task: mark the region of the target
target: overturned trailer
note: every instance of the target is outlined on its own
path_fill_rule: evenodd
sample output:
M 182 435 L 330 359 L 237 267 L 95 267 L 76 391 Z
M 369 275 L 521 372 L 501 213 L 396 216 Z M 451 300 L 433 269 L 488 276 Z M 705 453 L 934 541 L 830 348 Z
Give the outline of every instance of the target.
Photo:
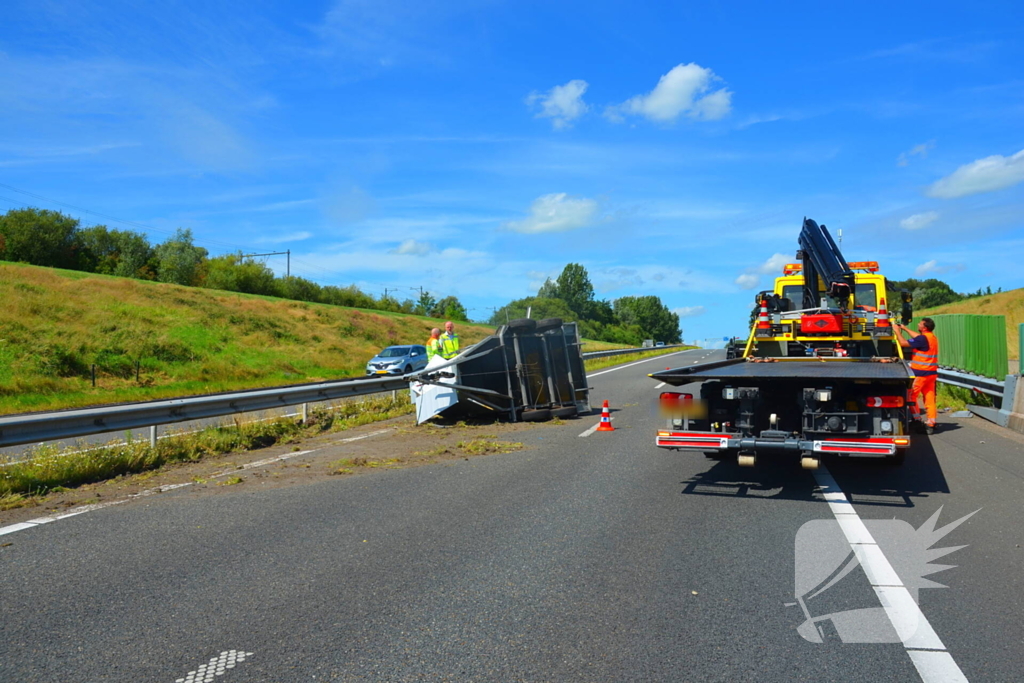
M 557 417 L 570 417 L 590 411 L 588 390 L 577 325 L 554 318 L 544 320 L 522 319 L 513 321 L 499 328 L 494 334 L 467 348 L 450 361 L 434 357 L 425 369 L 411 375 L 411 395 L 417 409 L 417 421 L 421 423 L 437 415 L 450 419 L 487 416 L 512 421 L 542 421 Z

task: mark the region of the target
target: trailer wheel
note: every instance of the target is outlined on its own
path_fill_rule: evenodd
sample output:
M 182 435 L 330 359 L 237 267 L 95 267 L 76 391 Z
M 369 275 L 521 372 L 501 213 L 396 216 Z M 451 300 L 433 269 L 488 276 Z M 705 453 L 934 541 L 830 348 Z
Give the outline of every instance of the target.
M 521 420 L 525 422 L 537 422 L 550 420 L 552 416 L 552 411 L 548 409 L 537 409 L 533 410 L 524 410 L 521 415 Z
M 518 319 L 510 321 L 506 326 L 509 331 L 516 332 L 530 332 L 536 329 L 537 321 L 530 318 L 523 319 Z
M 578 411 L 575 405 L 565 406 L 551 409 L 552 416 L 556 418 L 570 418 L 578 415 Z
M 539 333 L 558 328 L 561 328 L 563 324 L 563 320 L 560 318 L 548 318 L 540 320 L 537 322 L 535 331 Z

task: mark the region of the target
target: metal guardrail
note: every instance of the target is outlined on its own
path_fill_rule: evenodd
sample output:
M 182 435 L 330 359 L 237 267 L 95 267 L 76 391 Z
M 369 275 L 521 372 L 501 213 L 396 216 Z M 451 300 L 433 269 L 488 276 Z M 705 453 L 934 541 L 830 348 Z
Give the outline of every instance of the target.
M 1002 399 L 1004 394 L 1004 388 L 1005 382 L 982 376 L 956 370 L 942 368 L 938 369 L 938 381 L 943 383 L 976 391 Z
M 58 440 L 237 414 L 373 394 L 408 388 L 410 376 L 370 377 L 161 400 L 78 409 L 0 416 L 0 447 Z M 583 353 L 584 360 L 651 350 L 642 348 Z

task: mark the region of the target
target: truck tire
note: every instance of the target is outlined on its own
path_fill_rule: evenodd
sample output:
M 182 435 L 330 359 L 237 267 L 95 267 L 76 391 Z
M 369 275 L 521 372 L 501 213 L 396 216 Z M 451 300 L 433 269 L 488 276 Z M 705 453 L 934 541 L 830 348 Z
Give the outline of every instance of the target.
M 525 422 L 536 422 L 547 421 L 552 418 L 552 411 L 548 409 L 525 409 L 521 415 L 521 420 Z
M 550 330 L 562 327 L 564 321 L 560 318 L 546 318 L 538 321 L 536 325 L 536 332 L 541 333 Z
M 571 406 L 565 406 L 551 409 L 552 416 L 556 418 L 569 418 L 577 416 L 578 411 L 575 405 Z
M 529 318 L 519 319 L 510 321 L 506 326 L 508 330 L 514 333 L 531 332 L 535 330 L 537 325 L 537 321 Z

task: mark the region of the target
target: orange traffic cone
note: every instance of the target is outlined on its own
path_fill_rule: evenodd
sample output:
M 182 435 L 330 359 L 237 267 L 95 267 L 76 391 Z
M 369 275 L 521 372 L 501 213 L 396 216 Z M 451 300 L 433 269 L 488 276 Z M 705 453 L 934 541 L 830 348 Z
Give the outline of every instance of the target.
M 611 423 L 608 400 L 604 400 L 602 409 L 602 413 L 599 425 L 596 431 L 605 431 L 610 432 L 615 430 Z
M 886 302 L 885 298 L 881 298 L 879 302 L 879 306 L 876 319 L 875 326 L 883 331 L 891 331 L 891 324 L 888 312 L 887 311 Z

